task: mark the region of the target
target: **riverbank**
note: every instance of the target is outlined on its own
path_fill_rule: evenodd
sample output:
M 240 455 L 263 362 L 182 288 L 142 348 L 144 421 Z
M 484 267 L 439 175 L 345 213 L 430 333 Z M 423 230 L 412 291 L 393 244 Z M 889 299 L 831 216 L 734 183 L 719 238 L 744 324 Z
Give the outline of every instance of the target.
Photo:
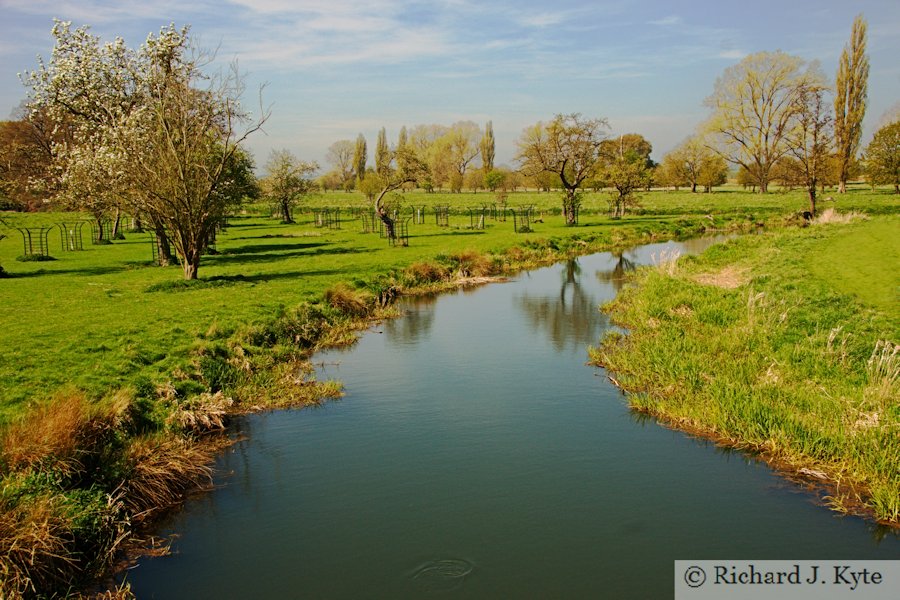
M 181 502 L 187 492 L 208 486 L 211 451 L 226 440 L 222 434 L 231 414 L 312 404 L 339 395 L 339 384 L 312 382 L 307 357 L 318 348 L 351 343 L 357 330 L 391 315 L 392 301 L 404 294 L 436 292 L 552 263 L 573 256 L 662 239 L 700 235 L 710 230 L 744 231 L 760 222 L 738 213 L 727 217 L 702 216 L 614 221 L 604 218 L 572 229 L 548 222 L 545 233 L 517 234 L 427 230 L 414 247 L 387 251 L 385 241 L 348 232 L 308 231 L 309 224 L 275 228 L 251 217 L 236 221 L 211 262 L 212 277 L 190 285 L 163 282 L 172 272 L 106 263 L 90 263 L 86 252 L 71 261 L 85 261 L 82 272 L 62 263 L 13 275 L 12 282 L 21 286 L 14 313 L 24 317 L 5 332 L 20 366 L 8 379 L 21 387 L 4 387 L 4 393 L 31 389 L 31 380 L 51 382 L 68 377 L 75 384 L 62 387 L 28 411 L 17 409 L 4 431 L 0 460 L 4 473 L 0 495 L 0 569 L 5 597 L 28 597 L 74 589 L 106 570 L 127 542 L 135 541 L 156 516 Z M 59 344 L 46 352 L 60 362 L 34 363 L 35 346 L 13 344 L 21 333 Z M 34 298 L 41 293 L 51 305 L 53 296 L 78 298 L 67 313 L 56 313 Z M 108 317 L 123 312 L 123 302 L 133 319 L 124 328 Z M 76 345 L 66 338 L 82 330 L 93 338 Z M 119 247 L 131 257 L 144 250 L 137 243 Z M 249 265 L 263 270 L 257 275 L 228 272 Z M 778 216 L 768 222 L 773 228 L 792 223 L 794 219 Z
M 188 492 L 209 486 L 211 454 L 228 440 L 223 434 L 231 414 L 314 404 L 340 395 L 339 383 L 311 381 L 308 357 L 319 348 L 352 343 L 356 331 L 392 314 L 391 305 L 400 295 L 432 292 L 489 281 L 525 269 L 550 264 L 570 256 L 681 235 L 701 233 L 705 225 L 699 220 L 690 228 L 681 220 L 668 226 L 632 224 L 596 232 L 575 229 L 566 237 L 527 237 L 522 243 L 491 252 L 464 250 L 447 252 L 353 281 L 357 285 L 332 284 L 317 301 L 301 303 L 265 319 L 233 327 L 221 327 L 215 321 L 196 336 L 187 353 L 169 371 L 152 380 L 140 371 L 128 384 L 104 391 L 99 397 L 75 386 L 64 387 L 4 428 L 0 458 L 4 474 L 0 491 L 0 591 L 4 597 L 34 597 L 77 589 L 107 570 L 122 552 L 141 545 L 141 535 L 158 515 L 180 504 Z M 743 220 L 726 226 L 739 230 L 748 224 Z M 176 296 L 185 293 L 174 286 L 170 293 Z
M 815 224 L 810 227 L 746 236 L 710 250 L 699 258 L 660 257 L 659 266 L 642 270 L 616 300 L 604 307 L 614 321 L 629 329 L 627 335 L 611 334 L 590 354 L 594 362 L 607 368 L 635 410 L 650 414 L 666 425 L 711 439 L 722 445 L 754 452 L 781 471 L 824 489 L 822 500 L 836 511 L 863 514 L 892 527 L 900 526 L 900 352 L 900 308 L 897 297 L 900 244 L 895 236 L 900 220 L 894 216 Z

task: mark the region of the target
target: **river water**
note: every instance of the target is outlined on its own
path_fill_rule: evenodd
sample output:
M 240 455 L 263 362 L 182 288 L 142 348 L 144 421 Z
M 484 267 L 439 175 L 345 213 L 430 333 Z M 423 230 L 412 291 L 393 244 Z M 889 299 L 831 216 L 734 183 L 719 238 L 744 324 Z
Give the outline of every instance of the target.
M 815 497 L 747 457 L 667 429 L 630 412 L 621 393 L 606 380 L 604 370 L 585 365 L 587 345 L 596 343 L 610 324 L 596 308 L 621 288 L 623 272 L 667 250 L 696 253 L 716 239 L 644 246 L 618 255 L 601 253 L 523 274 L 512 281 L 404 303 L 408 316 L 379 325 L 350 349 L 317 354 L 320 376 L 344 381 L 346 397 L 318 408 L 247 416 L 238 425 L 245 438 L 217 460 L 217 491 L 197 497 L 164 525 L 161 535 L 177 533 L 172 556 L 144 559 L 126 574 L 138 598 L 671 598 L 675 559 L 900 559 L 900 538 L 855 518 L 840 518 L 816 503 Z

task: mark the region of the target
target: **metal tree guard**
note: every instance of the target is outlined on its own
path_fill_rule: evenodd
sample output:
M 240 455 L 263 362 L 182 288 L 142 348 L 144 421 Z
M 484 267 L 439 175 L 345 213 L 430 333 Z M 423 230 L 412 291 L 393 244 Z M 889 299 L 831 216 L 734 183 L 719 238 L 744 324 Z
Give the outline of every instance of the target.
M 449 205 L 437 205 L 433 207 L 435 213 L 436 223 L 437 227 L 449 227 Z
M 392 246 L 398 246 L 409 247 L 409 223 L 412 217 L 408 217 L 404 219 L 395 221 L 394 228 L 394 237 L 389 237 L 389 244 Z
M 79 251 L 84 250 L 83 243 L 82 229 L 85 225 L 85 221 L 77 221 L 72 223 L 61 222 L 57 224 L 60 234 L 62 251 Z
M 28 228 L 17 228 L 23 238 L 24 257 L 50 257 L 48 237 L 51 227 L 32 227 Z
M 112 222 L 107 219 L 100 219 L 95 221 L 91 221 L 92 237 L 92 242 L 94 245 L 107 244 L 112 244 Z
M 531 225 L 533 206 L 531 205 L 525 205 L 527 206 L 513 207 L 509 207 L 508 210 L 514 216 L 514 231 L 517 233 L 528 233 L 533 231 Z

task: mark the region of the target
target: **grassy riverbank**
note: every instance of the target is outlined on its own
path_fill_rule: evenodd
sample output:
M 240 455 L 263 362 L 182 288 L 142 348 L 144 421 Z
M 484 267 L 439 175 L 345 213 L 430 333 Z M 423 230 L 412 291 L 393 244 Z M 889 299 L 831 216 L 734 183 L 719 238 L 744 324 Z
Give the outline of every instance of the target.
M 436 195 L 431 203 L 450 203 L 455 211 L 447 229 L 430 222 L 411 226 L 409 247 L 391 247 L 376 234 L 360 234 L 360 221 L 347 219 L 338 230 L 315 228 L 311 214 L 298 215 L 298 223 L 286 225 L 259 214 L 238 215 L 217 241 L 217 254 L 204 258 L 199 282 L 181 282 L 179 269 L 152 267 L 150 234 L 133 233 L 109 246 L 92 246 L 86 232 L 84 252 L 61 252 L 57 230 L 50 233 L 51 262 L 18 262 L 22 242 L 14 228 L 0 244 L 0 262 L 10 276 L 0 282 L 4 310 L 0 338 L 0 471 L 0 597 L 30 597 L 72 589 L 107 568 L 117 552 L 160 511 L 180 502 L 185 492 L 209 482 L 208 463 L 230 414 L 264 408 L 305 405 L 339 394 L 338 385 L 310 382 L 307 358 L 317 347 L 350 342 L 356 329 L 391 314 L 391 302 L 400 294 L 453 287 L 464 281 L 507 274 L 582 253 L 714 230 L 745 230 L 765 221 L 774 227 L 793 222 L 805 202 L 800 194 L 757 196 L 731 191 L 716 211 L 716 196 L 656 193 L 646 197 L 642 213 L 615 222 L 602 214 L 585 212 L 578 227 L 567 228 L 554 210 L 559 200 L 555 194 L 525 196 L 546 212 L 530 233 L 514 233 L 511 220 L 486 222 L 486 229 L 473 229 L 465 209 L 473 195 Z M 856 192 L 842 203 L 890 213 L 894 200 L 888 195 Z M 47 214 L 3 216 L 14 227 L 48 226 L 76 216 Z M 344 205 L 330 194 L 313 202 L 323 205 Z
M 900 217 L 885 216 L 742 237 L 697 257 L 661 261 L 659 267 L 642 270 L 616 300 L 605 307 L 615 321 L 630 329 L 627 336 L 611 335 L 591 354 L 594 361 L 608 368 L 629 395 L 631 406 L 675 427 L 710 438 L 728 446 L 756 451 L 778 468 L 826 487 L 826 501 L 837 510 L 869 513 L 883 523 L 900 526 L 900 290 Z

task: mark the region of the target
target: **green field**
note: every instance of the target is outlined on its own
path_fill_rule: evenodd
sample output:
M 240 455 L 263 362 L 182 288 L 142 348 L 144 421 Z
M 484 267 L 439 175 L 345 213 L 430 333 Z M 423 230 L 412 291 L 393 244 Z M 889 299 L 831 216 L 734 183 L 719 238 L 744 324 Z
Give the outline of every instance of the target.
M 713 249 L 698 258 L 689 257 L 671 265 L 645 270 L 608 308 L 614 319 L 630 329 L 627 338 L 612 334 L 599 349 L 591 350 L 594 360 L 614 371 L 623 388 L 632 391 L 631 405 L 672 425 L 738 448 L 756 450 L 777 467 L 827 486 L 829 503 L 836 509 L 867 512 L 894 526 L 900 521 L 900 376 L 900 311 L 897 304 L 900 291 L 900 217 L 893 215 L 743 237 Z
M 618 222 L 605 216 L 607 193 L 587 193 L 579 226 L 567 229 L 559 215 L 557 193 L 511 193 L 509 205 L 533 204 L 543 221 L 533 225 L 534 233 L 515 234 L 511 217 L 505 222 L 487 219 L 485 230 L 473 230 L 466 208 L 494 202 L 493 194 L 445 194 L 407 193 L 402 200 L 406 206 L 451 205 L 450 228 L 438 228 L 429 210 L 425 225 L 411 225 L 409 247 L 391 247 L 376 234 L 362 234 L 360 221 L 352 219 L 346 207 L 366 205 L 361 194 L 325 193 L 309 199 L 294 225 L 285 225 L 267 215 L 265 206 L 248 207 L 248 214 L 237 215 L 217 241 L 218 255 L 203 258 L 199 285 L 165 291 L 147 291 L 181 278 L 179 267 L 161 268 L 151 265 L 151 234 L 126 234 L 126 239 L 107 246 L 91 246 L 89 227 L 84 227 L 84 252 L 62 252 L 58 229 L 48 233 L 52 262 L 17 262 L 23 251 L 20 233 L 8 227 L 0 244 L 0 263 L 11 276 L 0 283 L 4 327 L 0 328 L 0 423 L 19 412 L 28 401 L 45 399 L 62 385 L 73 385 L 95 397 L 127 384 L 139 373 L 160 380 L 184 364 L 193 346 L 213 327 L 225 333 L 272 316 L 282 309 L 318 299 L 328 287 L 342 280 L 359 287 L 410 263 L 468 249 L 495 253 L 512 246 L 575 236 L 607 243 L 663 231 L 666 235 L 695 233 L 701 229 L 776 219 L 805 208 L 802 192 L 760 196 L 735 189 L 709 194 L 662 192 L 645 193 L 639 213 Z M 858 191 L 839 200 L 840 206 L 880 213 L 897 206 L 892 196 Z M 80 215 L 6 213 L 4 220 L 9 227 L 52 226 Z M 310 206 L 345 206 L 341 230 L 314 227 Z
M 859 210 L 876 217 L 869 221 L 801 228 L 806 199 L 800 192 L 761 196 L 733 189 L 710 194 L 655 192 L 644 194 L 641 207 L 620 221 L 608 218 L 605 193 L 587 194 L 578 227 L 564 226 L 557 194 L 511 193 L 509 205 L 534 204 L 536 220 L 528 233 L 515 233 L 512 220 L 486 219 L 484 229 L 473 228 L 467 207 L 493 203 L 492 194 L 405 194 L 405 207 L 450 204 L 449 227 L 438 227 L 429 209 L 425 223 L 410 225 L 408 247 L 391 245 L 350 216 L 349 207 L 365 206 L 362 195 L 329 193 L 308 199 L 292 224 L 281 224 L 265 205 L 247 206 L 218 237 L 214 253 L 203 258 L 199 280 L 185 282 L 180 268 L 154 266 L 150 234 L 133 232 L 109 245 L 92 245 L 86 226 L 83 251 L 63 252 L 56 223 L 83 219 L 83 215 L 2 213 L 0 248 L 0 316 L 0 596 L 77 588 L 107 570 L 121 542 L 159 511 L 178 504 L 186 492 L 209 482 L 211 454 L 230 413 L 279 406 L 301 406 L 340 394 L 338 384 L 310 382 L 308 357 L 318 346 L 348 342 L 360 326 L 391 314 L 389 303 L 398 293 L 446 289 L 466 278 L 509 274 L 586 252 L 719 231 L 787 232 L 745 236 L 701 258 L 679 262 L 673 278 L 652 270 L 615 303 L 615 317 L 633 328 L 627 343 L 608 343 L 603 358 L 633 390 L 632 404 L 674 424 L 744 448 L 757 448 L 780 461 L 839 478 L 834 505 L 853 508 L 854 501 L 866 503 L 880 519 L 897 522 L 897 378 L 891 365 L 870 364 L 878 340 L 897 340 L 897 196 L 858 188 L 835 203 L 840 211 Z M 18 228 L 49 227 L 50 262 L 19 261 L 24 249 Z M 314 207 L 344 207 L 339 230 L 315 226 Z M 734 290 L 697 283 L 697 276 L 737 280 Z

